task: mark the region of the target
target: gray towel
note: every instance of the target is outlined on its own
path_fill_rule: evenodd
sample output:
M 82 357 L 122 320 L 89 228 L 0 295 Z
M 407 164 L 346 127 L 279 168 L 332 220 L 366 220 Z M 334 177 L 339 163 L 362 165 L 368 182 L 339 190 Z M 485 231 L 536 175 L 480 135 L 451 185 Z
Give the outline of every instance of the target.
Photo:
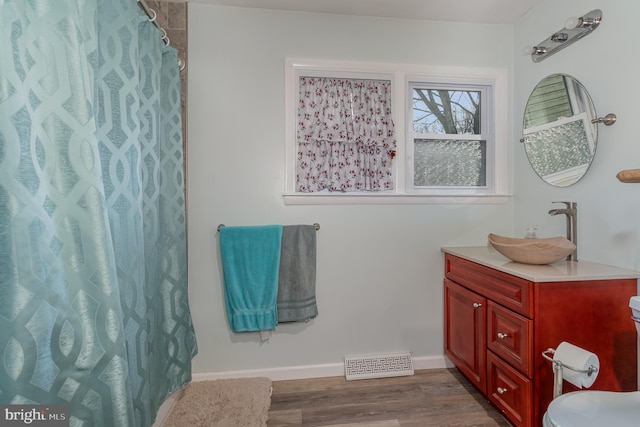
M 279 273 L 277 302 L 278 322 L 288 322 L 305 321 L 317 316 L 316 291 L 316 231 L 314 225 L 283 226 Z

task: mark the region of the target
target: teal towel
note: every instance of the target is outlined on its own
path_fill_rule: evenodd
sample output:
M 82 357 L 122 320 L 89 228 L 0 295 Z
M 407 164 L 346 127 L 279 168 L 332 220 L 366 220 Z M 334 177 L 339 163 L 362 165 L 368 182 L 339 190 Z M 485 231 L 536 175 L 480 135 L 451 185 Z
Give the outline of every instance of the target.
M 274 329 L 277 324 L 277 302 L 279 267 L 281 248 L 282 229 L 281 225 L 261 226 L 221 227 L 219 238 L 223 271 L 227 316 L 231 329 L 235 332 L 259 331 Z

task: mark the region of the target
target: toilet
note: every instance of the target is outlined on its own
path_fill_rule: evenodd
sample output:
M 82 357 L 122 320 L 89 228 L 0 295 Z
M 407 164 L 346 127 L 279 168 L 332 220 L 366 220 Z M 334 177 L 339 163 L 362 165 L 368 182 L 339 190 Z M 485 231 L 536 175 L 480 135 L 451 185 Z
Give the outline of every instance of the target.
M 600 427 L 604 426 L 617 427 L 640 427 L 640 391 L 627 392 L 590 391 L 584 391 L 571 392 L 561 395 L 551 402 L 543 419 L 543 427 Z M 632 310 L 632 320 L 636 322 L 636 328 L 640 336 L 640 296 L 631 297 L 629 305 Z

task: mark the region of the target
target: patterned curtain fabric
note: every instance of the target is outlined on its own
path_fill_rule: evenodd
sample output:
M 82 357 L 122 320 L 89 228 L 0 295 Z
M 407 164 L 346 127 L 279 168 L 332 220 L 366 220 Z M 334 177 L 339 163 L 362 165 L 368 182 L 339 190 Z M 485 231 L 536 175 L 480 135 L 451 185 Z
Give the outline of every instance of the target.
M 395 152 L 396 143 L 391 112 L 391 83 L 387 81 L 300 77 L 299 82 L 300 101 L 298 107 L 297 138 L 298 150 L 296 190 L 300 192 L 337 191 L 377 191 L 394 189 L 394 185 L 391 167 Z
M 185 210 L 179 76 L 176 50 L 163 45 L 162 37 L 133 0 L 0 0 L 0 167 L 0 404 L 68 404 L 71 426 L 151 426 L 164 399 L 191 380 L 191 358 L 198 352 L 187 299 Z

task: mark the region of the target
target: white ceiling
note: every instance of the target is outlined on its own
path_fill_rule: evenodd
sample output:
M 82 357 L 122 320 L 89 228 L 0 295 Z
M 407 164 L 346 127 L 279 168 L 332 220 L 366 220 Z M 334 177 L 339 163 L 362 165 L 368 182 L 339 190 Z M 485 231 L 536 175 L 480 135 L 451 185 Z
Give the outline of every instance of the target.
M 285 10 L 353 15 L 429 20 L 500 24 L 513 24 L 528 11 L 544 0 L 185 0 L 192 3 Z

